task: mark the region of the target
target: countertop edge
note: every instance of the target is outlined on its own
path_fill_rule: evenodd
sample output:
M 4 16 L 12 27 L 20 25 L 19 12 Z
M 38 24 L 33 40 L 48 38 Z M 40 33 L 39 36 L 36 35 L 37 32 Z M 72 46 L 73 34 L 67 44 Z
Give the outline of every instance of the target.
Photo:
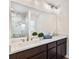
M 40 40 L 40 42 L 36 44 L 35 43 L 33 47 L 32 44 L 29 48 L 25 47 L 21 49 L 19 49 L 13 52 L 9 52 L 9 55 L 18 53 L 22 51 L 30 49 L 43 45 L 53 42 L 60 40 L 64 38 L 68 38 L 68 36 L 58 36 L 54 37 L 52 39 L 48 39 Z M 40 43 L 41 43 L 41 44 L 40 45 Z

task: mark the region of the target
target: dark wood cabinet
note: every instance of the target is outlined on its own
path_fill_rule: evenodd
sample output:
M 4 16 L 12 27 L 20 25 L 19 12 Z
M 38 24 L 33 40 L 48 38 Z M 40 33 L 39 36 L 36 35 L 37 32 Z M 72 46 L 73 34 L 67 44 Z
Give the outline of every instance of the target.
M 61 50 L 62 56 L 65 56 L 66 54 L 66 43 L 63 43 L 62 46 Z
M 49 43 L 48 46 L 48 52 L 47 50 L 48 54 L 48 59 L 56 59 L 56 42 L 51 42 L 53 43 Z
M 9 59 L 63 59 L 63 58 L 66 54 L 66 39 L 68 38 L 66 38 L 53 42 L 40 46 L 38 46 L 38 47 L 27 50 L 23 51 L 13 54 L 10 55 Z
M 48 59 L 52 59 L 55 58 L 56 54 L 56 47 L 53 48 L 48 50 Z
M 55 56 L 50 59 L 56 59 L 56 56 Z
M 56 42 L 51 42 L 53 43 L 46 44 L 48 45 L 48 49 L 50 49 L 56 47 Z
M 57 46 L 57 59 L 63 59 L 63 58 L 66 54 L 66 39 L 64 39 L 57 42 L 58 43 Z M 60 42 L 60 43 L 59 44 L 59 42 Z
M 9 54 L 9 59 L 17 59 L 16 54 L 11 54 L 10 56 Z
M 28 58 L 29 59 L 46 59 L 46 52 L 43 52 L 35 56 Z
M 61 54 L 62 50 L 62 45 L 58 45 L 60 46 L 57 46 L 57 59 L 62 59 L 62 52 Z
M 34 56 L 42 56 L 38 54 L 42 53 L 40 54 L 44 55 L 44 53 L 41 52 L 46 52 L 46 45 L 43 45 L 41 46 L 27 50 L 17 53 L 17 59 L 27 59 L 33 56 L 35 57 L 33 58 L 38 58 L 36 57 Z M 45 55 L 45 56 L 46 56 L 47 55 Z

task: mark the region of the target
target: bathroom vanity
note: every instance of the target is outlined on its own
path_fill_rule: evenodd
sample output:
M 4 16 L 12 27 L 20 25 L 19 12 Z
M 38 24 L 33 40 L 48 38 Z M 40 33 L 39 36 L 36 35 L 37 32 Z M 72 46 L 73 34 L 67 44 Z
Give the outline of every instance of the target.
M 22 50 L 18 50 L 15 52 L 11 52 L 9 57 L 11 58 L 9 59 L 63 59 L 64 56 L 65 58 L 66 53 L 66 49 L 67 37 L 62 36 L 56 37 L 51 39 L 41 40 L 39 44 L 35 43 L 32 43 L 38 46 L 29 46 L 29 47 L 28 49 L 25 45 L 26 48 Z M 18 49 L 19 49 L 19 48 L 18 47 Z
M 10 10 L 10 25 L 11 23 L 10 28 L 10 41 L 15 40 L 13 44 L 13 42 L 9 42 L 11 43 L 10 46 L 10 53 L 9 55 L 10 59 L 63 59 L 64 56 L 65 58 L 66 52 L 66 46 L 67 36 L 63 36 L 63 35 L 56 36 L 52 35 L 53 37 L 50 39 L 44 39 L 40 40 L 36 39 L 39 41 L 33 41 L 31 40 L 32 36 L 32 33 L 35 32 L 44 32 L 44 34 L 46 33 L 50 33 L 54 34 L 54 31 L 57 35 L 57 16 L 55 12 L 51 10 L 48 10 L 51 8 L 46 9 L 44 8 L 46 10 L 42 10 L 43 8 L 34 8 L 34 6 L 29 6 L 25 4 L 17 3 L 19 2 L 13 2 L 12 0 Z M 23 40 L 21 39 L 25 39 L 26 40 Z M 27 42 L 28 40 L 30 42 Z M 56 10 L 58 9 L 57 7 Z M 21 38 L 24 37 L 26 38 Z M 21 40 L 21 42 L 19 41 Z M 23 41 L 27 41 L 25 42 Z

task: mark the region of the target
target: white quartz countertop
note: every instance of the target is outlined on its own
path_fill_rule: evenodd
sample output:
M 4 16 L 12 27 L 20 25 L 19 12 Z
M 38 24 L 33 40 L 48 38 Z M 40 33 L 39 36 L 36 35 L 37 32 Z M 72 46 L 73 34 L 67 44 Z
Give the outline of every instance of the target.
M 12 54 L 23 51 L 24 50 L 30 49 L 36 47 L 40 46 L 41 45 L 47 44 L 55 41 L 60 40 L 64 38 L 68 38 L 67 37 L 66 35 L 60 35 L 58 36 L 53 36 L 53 38 L 51 39 L 45 39 L 37 41 L 26 42 L 22 43 L 22 42 L 11 45 L 9 54 Z

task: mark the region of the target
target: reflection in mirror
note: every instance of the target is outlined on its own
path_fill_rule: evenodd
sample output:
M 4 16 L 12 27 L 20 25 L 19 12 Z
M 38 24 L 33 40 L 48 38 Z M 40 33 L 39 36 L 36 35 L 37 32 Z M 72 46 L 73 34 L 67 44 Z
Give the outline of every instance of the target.
M 35 10 L 31 10 L 31 14 L 30 17 L 31 15 L 30 22 L 30 26 L 31 34 L 33 32 L 37 32 L 37 25 L 38 27 L 37 22 L 39 19 L 40 13 L 39 12 Z
M 15 38 L 28 37 L 29 40 L 31 40 L 29 38 L 31 38 L 33 32 L 38 32 L 36 33 L 42 32 L 46 32 L 51 33 L 56 32 L 56 15 L 54 14 L 46 13 L 42 11 L 40 11 L 34 8 L 28 6 L 13 2 L 11 2 L 10 15 L 11 13 L 10 18 L 11 16 L 10 22 L 11 26 L 10 24 L 11 32 L 11 38 Z
M 31 20 L 34 24 L 32 24 L 33 26 L 30 26 L 32 29 L 30 29 L 31 30 L 31 34 L 32 32 L 38 32 L 39 33 L 39 32 L 44 32 L 44 33 L 47 33 L 48 32 L 48 33 L 53 33 L 56 32 L 56 15 L 55 14 L 48 14 L 48 13 L 39 12 L 37 10 L 31 10 Z M 32 30 L 33 29 L 33 30 Z
M 10 13 L 11 17 L 10 21 L 11 27 L 11 37 L 13 38 L 26 37 L 28 34 L 28 23 L 27 25 L 28 21 L 27 23 L 28 17 L 28 12 L 27 8 L 19 4 L 12 2 L 11 1 L 11 6 L 10 11 L 11 15 Z
M 46 13 L 41 13 L 41 14 L 38 20 L 37 19 L 38 24 L 37 22 L 38 31 L 41 32 L 51 32 L 49 33 L 53 32 L 52 33 L 56 31 L 56 19 L 55 15 L 45 14 Z

